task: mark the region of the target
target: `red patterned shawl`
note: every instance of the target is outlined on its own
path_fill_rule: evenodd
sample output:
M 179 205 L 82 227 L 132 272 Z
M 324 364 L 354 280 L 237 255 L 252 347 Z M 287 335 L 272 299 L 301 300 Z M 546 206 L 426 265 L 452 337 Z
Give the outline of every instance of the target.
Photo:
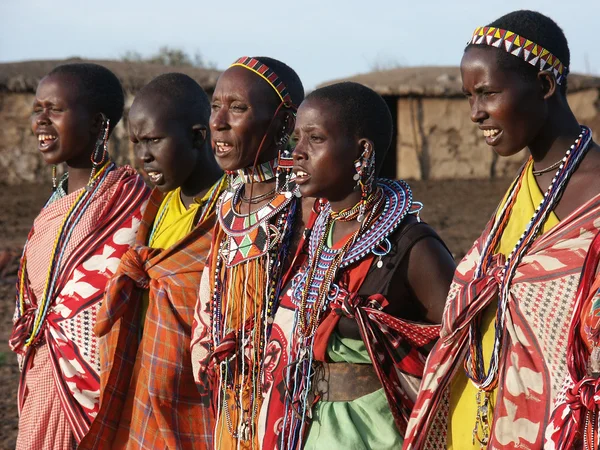
M 77 441 L 82 439 L 98 411 L 100 391 L 98 341 L 92 331 L 107 282 L 115 272 L 122 256 L 133 242 L 141 219 L 141 211 L 149 194 L 149 190 L 139 175 L 130 167 L 121 167 L 111 171 L 100 185 L 83 217 L 72 230 L 72 235 L 63 258 L 58 279 L 57 296 L 50 301 L 50 309 L 42 329 L 43 346 L 47 344 L 54 371 L 54 376 L 63 409 Z M 79 193 L 73 193 L 46 206 L 35 220 L 25 252 L 27 259 L 27 272 L 25 276 L 25 313 L 21 314 L 18 305 L 10 344 L 12 349 L 23 357 L 23 367 L 18 396 L 19 408 L 23 405 L 25 397 L 25 380 L 32 361 L 30 347 L 25 347 L 25 342 L 38 306 L 38 299 L 42 294 L 54 240 L 64 217 Z
M 505 329 L 505 339 L 501 357 L 497 398 L 488 449 L 542 449 L 553 405 L 567 377 L 567 343 L 580 273 L 587 251 L 600 226 L 600 196 L 596 196 L 535 241 L 519 266 L 511 287 Z M 447 301 L 440 340 L 435 346 L 427 362 L 420 392 L 413 410 L 405 439 L 404 449 L 446 449 L 446 439 L 448 412 L 448 388 L 455 371 L 464 370 L 463 362 L 468 343 L 468 326 L 497 296 L 503 257 L 496 256 L 488 272 L 476 279 L 474 273 L 485 241 L 493 223 L 492 219 L 481 236 L 459 265 Z

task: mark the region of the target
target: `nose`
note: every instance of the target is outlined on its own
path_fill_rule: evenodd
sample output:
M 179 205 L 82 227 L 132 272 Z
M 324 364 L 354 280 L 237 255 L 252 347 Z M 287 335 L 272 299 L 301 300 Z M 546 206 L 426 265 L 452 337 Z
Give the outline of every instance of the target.
M 35 124 L 40 125 L 48 125 L 51 123 L 48 115 L 48 111 L 46 108 L 42 108 L 34 117 L 36 118 L 34 120 Z
M 136 157 L 141 161 L 145 163 L 150 162 L 153 160 L 153 156 L 149 150 L 147 143 L 143 142 L 138 142 L 134 144 L 134 152 Z
M 228 122 L 228 115 L 225 107 L 220 107 L 212 110 L 211 113 L 209 123 L 211 130 L 222 130 L 227 129 L 229 125 Z
M 307 155 L 305 149 L 305 142 L 304 138 L 300 137 L 296 142 L 296 144 L 293 150 L 292 156 L 294 161 L 300 161 L 305 160 L 307 159 Z
M 481 123 L 487 118 L 487 114 L 482 106 L 481 102 L 478 98 L 474 97 L 469 100 L 471 111 L 471 118 L 472 122 L 477 123 Z

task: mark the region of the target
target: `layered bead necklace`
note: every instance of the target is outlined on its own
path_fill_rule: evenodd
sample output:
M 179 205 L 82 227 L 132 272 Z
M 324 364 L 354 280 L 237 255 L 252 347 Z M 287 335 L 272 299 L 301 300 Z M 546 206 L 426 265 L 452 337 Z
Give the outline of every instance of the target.
M 417 214 L 421 207 L 413 209 L 412 193 L 409 186 L 404 182 L 379 179 L 375 191 L 368 197 L 365 205 L 358 204 L 351 208 L 343 211 L 333 212 L 329 204 L 325 205 L 317 218 L 309 239 L 309 251 L 308 262 L 292 281 L 292 285 L 288 293 L 296 308 L 293 325 L 288 347 L 290 363 L 285 370 L 286 399 L 285 404 L 286 412 L 282 428 L 280 448 L 291 449 L 301 448 L 304 430 L 314 399 L 310 396 L 312 375 L 314 370 L 313 359 L 314 340 L 323 315 L 327 310 L 332 301 L 336 299 L 341 289 L 335 282 L 340 270 L 362 260 L 370 254 L 380 257 L 390 251 L 391 247 L 388 237 L 395 230 L 408 214 Z M 350 235 L 346 242 L 338 249 L 332 248 L 326 244 L 336 222 L 356 220 L 365 211 L 358 230 Z
M 539 234 L 550 213 L 553 211 L 561 197 L 571 176 L 575 171 L 586 154 L 592 137 L 590 129 L 582 125 L 581 133 L 565 154 L 551 183 L 520 238 L 508 257 L 502 269 L 495 325 L 494 343 L 488 371 L 486 374 L 483 358 L 482 338 L 478 322 L 471 323 L 469 330 L 469 347 L 464 366 L 466 374 L 478 389 L 477 400 L 477 414 L 475 427 L 473 431 L 473 442 L 478 441 L 483 448 L 489 441 L 489 422 L 490 394 L 498 385 L 499 363 L 505 332 L 505 321 L 512 281 L 522 259 Z M 476 279 L 481 277 L 488 269 L 506 226 L 526 172 L 524 166 L 517 180 L 512 186 L 504 204 L 496 219 L 485 243 L 475 274 Z M 479 436 L 479 429 L 483 431 Z
M 108 175 L 117 166 L 107 159 L 102 166 L 96 169 L 87 186 L 79 190 L 75 200 L 65 216 L 56 236 L 51 253 L 50 263 L 42 296 L 38 301 L 32 324 L 25 341 L 25 348 L 33 345 L 42 337 L 45 321 L 52 303 L 57 293 L 58 280 L 68 242 L 74 229 L 82 218 L 93 199 L 94 195 Z M 18 303 L 21 316 L 25 314 L 26 305 L 25 298 L 27 266 L 26 252 L 28 240 L 25 244 L 21 260 L 18 289 Z M 54 201 L 62 198 L 61 191 L 64 192 L 63 188 L 56 190 L 50 198 L 44 208 Z M 68 179 L 65 173 L 64 180 Z M 60 186 L 64 183 L 61 181 Z
M 240 214 L 239 207 L 245 184 L 239 179 L 221 198 L 217 207 L 219 223 L 225 234 L 218 244 L 218 251 L 213 277 L 211 328 L 213 351 L 227 347 L 226 354 L 217 366 L 218 384 L 217 418 L 226 424 L 228 432 L 236 441 L 253 441 L 256 435 L 255 426 L 262 397 L 263 362 L 266 343 L 269 337 L 280 294 L 284 264 L 286 260 L 297 207 L 297 197 L 277 193 L 270 202 L 250 214 Z M 235 424 L 231 408 L 233 402 L 239 419 Z M 277 176 L 274 170 L 271 177 L 263 177 L 260 181 L 267 181 Z M 237 287 L 242 294 L 236 297 L 234 291 Z M 248 296 L 249 287 L 255 295 Z M 269 170 L 260 170 L 263 175 Z M 248 316 L 246 311 L 254 311 Z

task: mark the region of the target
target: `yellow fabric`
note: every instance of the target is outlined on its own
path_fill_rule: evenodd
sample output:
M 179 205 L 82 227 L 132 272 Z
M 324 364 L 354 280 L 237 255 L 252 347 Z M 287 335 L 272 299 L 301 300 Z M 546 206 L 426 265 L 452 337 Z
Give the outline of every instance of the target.
M 452 381 L 450 387 L 450 409 L 448 427 L 447 449 L 465 450 L 470 449 L 480 450 L 479 443 L 473 444 L 473 430 L 475 425 L 477 410 L 476 396 L 477 390 L 473 383 L 469 380 L 461 367 Z M 522 186 L 518 193 L 517 198 L 496 252 L 508 257 L 543 198 L 543 194 L 540 189 L 533 174 L 533 165 L 531 160 L 526 168 L 526 175 L 523 180 Z M 493 349 L 497 303 L 493 302 L 483 312 L 481 328 L 482 334 L 482 344 L 485 369 L 488 370 L 490 357 Z M 543 227 L 541 233 L 545 233 L 559 223 L 558 217 L 552 211 Z M 491 393 L 491 409 L 492 413 L 496 400 L 496 390 Z M 501 203 L 502 207 L 507 199 L 508 191 Z
M 208 190 L 207 194 L 201 199 L 196 199 L 187 209 L 181 199 L 181 187 L 167 193 L 160 205 L 156 218 L 157 223 L 153 224 L 153 229 L 148 244 L 151 248 L 157 248 L 166 249 L 172 246 L 182 239 L 191 232 L 194 226 L 194 220 L 198 212 L 198 208 L 202 207 L 208 201 L 212 188 Z M 142 313 L 141 317 L 144 318 L 148 309 L 149 299 L 148 291 L 146 291 L 142 297 Z

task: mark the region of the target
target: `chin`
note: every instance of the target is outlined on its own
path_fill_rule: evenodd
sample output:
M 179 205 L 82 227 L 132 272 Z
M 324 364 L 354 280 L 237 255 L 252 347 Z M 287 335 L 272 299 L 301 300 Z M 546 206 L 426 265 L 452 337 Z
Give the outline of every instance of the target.
M 508 149 L 504 147 L 498 146 L 500 147 L 492 147 L 492 150 L 499 156 L 504 158 L 506 157 L 510 157 L 518 154 L 522 151 L 524 147 L 522 148 L 517 149 L 511 148 Z

